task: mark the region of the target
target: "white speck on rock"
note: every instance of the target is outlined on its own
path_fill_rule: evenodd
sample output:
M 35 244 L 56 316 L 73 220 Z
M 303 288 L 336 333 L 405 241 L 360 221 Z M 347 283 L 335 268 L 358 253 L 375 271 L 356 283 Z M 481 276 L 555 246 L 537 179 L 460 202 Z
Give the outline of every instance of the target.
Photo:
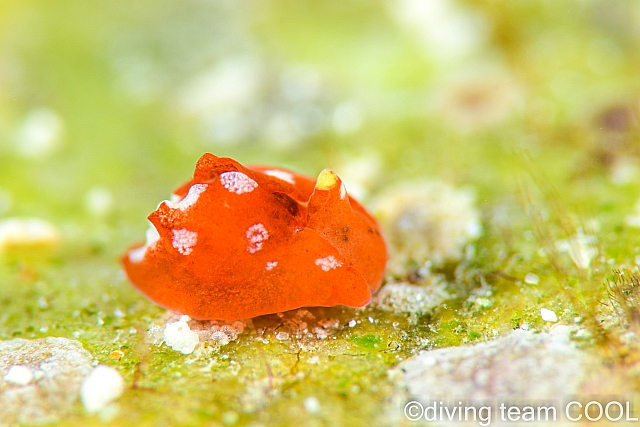
M 56 246 L 61 239 L 60 233 L 56 227 L 47 221 L 36 218 L 8 218 L 0 221 L 0 253 L 11 249 L 29 247 L 37 247 L 50 248 Z
M 191 319 L 187 316 L 182 316 L 179 321 L 167 324 L 164 330 L 164 342 L 175 351 L 178 351 L 184 354 L 188 354 L 192 353 L 199 342 L 199 338 L 197 333 L 191 330 L 187 322 Z
M 319 266 L 323 271 L 327 272 L 331 270 L 342 266 L 344 264 L 339 261 L 332 255 L 327 256 L 322 258 L 315 259 L 315 265 Z
M 160 345 L 164 342 L 175 350 L 187 354 L 193 353 L 197 356 L 202 352 L 216 351 L 221 347 L 237 340 L 239 335 L 243 332 L 249 320 L 239 321 L 207 320 L 192 320 L 188 316 L 174 315 L 168 319 L 164 325 L 154 324 L 150 325 L 146 335 L 146 342 L 155 345 Z M 208 345 L 197 345 L 199 344 L 210 344 Z
M 195 246 L 197 242 L 197 232 L 185 229 L 181 229 L 175 230 L 174 228 L 173 232 L 172 245 L 181 254 L 186 256 L 191 254 L 193 250 L 193 246 Z
M 113 197 L 112 193 L 108 188 L 102 187 L 94 187 L 88 191 L 85 197 L 85 209 L 93 215 L 99 217 L 107 214 L 113 209 Z
M 545 308 L 541 308 L 540 311 L 541 318 L 545 321 L 550 322 L 557 322 L 558 318 L 555 312 L 552 311 Z
M 526 284 L 538 285 L 539 283 L 539 278 L 536 274 L 532 273 L 527 273 L 524 280 Z
M 28 366 L 20 365 L 15 365 L 10 367 L 8 373 L 4 377 L 4 381 L 17 385 L 26 385 L 32 381 L 34 377 L 34 374 Z
M 316 414 L 320 412 L 321 408 L 321 406 L 319 400 L 314 396 L 308 396 L 308 397 L 304 399 L 303 404 L 307 412 L 311 414 Z
M 17 132 L 17 143 L 16 148 L 18 153 L 24 157 L 35 158 L 45 157 L 52 153 L 60 144 L 64 128 L 64 122 L 60 115 L 56 112 L 48 108 L 41 107 L 33 110 L 28 113 Z
M 226 345 L 230 342 L 230 337 L 224 332 L 220 330 L 219 331 L 215 331 L 211 333 L 210 338 L 211 341 L 213 341 L 221 346 Z
M 286 332 L 278 332 L 276 335 L 276 339 L 280 341 L 288 340 L 290 337 L 290 335 Z
M 82 384 L 80 390 L 80 398 L 87 412 L 92 413 L 96 413 L 107 407 L 111 403 L 120 397 L 124 391 L 125 387 L 124 380 L 119 372 L 115 368 L 104 365 L 97 365 L 85 379 Z
M 353 319 L 349 321 L 348 326 L 351 328 L 355 327 L 357 323 L 355 319 Z
M 244 173 L 235 171 L 220 173 L 220 181 L 224 188 L 233 193 L 238 194 L 250 193 L 258 186 L 257 182 L 252 179 Z

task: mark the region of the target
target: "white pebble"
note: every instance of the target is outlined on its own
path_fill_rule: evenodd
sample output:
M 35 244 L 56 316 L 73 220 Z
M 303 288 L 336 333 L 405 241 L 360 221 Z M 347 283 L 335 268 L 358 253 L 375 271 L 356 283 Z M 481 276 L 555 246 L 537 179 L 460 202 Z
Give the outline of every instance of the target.
M 303 404 L 308 413 L 313 414 L 315 414 L 319 412 L 321 408 L 320 402 L 317 398 L 313 396 L 308 396 L 310 397 L 305 398 Z
M 276 335 L 276 339 L 280 341 L 287 340 L 289 339 L 289 334 L 286 332 L 278 332 Z
M 39 246 L 40 247 L 53 247 L 59 242 L 61 237 L 57 228 L 50 223 L 44 220 L 36 218 L 8 218 L 0 221 L 0 252 L 14 248 L 22 248 Z
M 539 278 L 536 274 L 532 273 L 527 273 L 524 280 L 526 284 L 538 285 L 539 283 Z
M 355 319 L 352 319 L 348 324 L 349 327 L 351 328 L 355 327 L 357 323 Z
M 187 322 L 191 319 L 187 316 L 182 316 L 179 321 L 166 325 L 164 332 L 164 340 L 166 344 L 174 350 L 186 354 L 192 353 L 199 341 L 198 333 L 191 331 Z
M 544 321 L 553 322 L 557 322 L 558 318 L 556 314 L 553 311 L 543 308 L 540 309 L 540 314 L 542 318 Z
M 115 368 L 104 365 L 97 365 L 84 380 L 80 389 L 80 398 L 87 412 L 92 413 L 98 412 L 120 397 L 123 393 L 125 388 L 125 382 L 121 375 Z
M 26 385 L 33 380 L 34 376 L 31 370 L 28 366 L 20 365 L 15 365 L 10 367 L 8 373 L 4 376 L 4 380 L 7 382 L 18 385 Z
M 45 157 L 52 153 L 60 144 L 64 128 L 64 123 L 62 117 L 57 113 L 50 109 L 41 107 L 34 109 L 27 114 L 22 123 L 17 130 L 17 141 L 16 150 L 21 156 L 29 158 L 40 158 Z
M 114 203 L 114 199 L 110 189 L 103 187 L 95 187 L 86 192 L 84 204 L 86 210 L 94 216 L 102 216 L 108 213 L 112 210 Z

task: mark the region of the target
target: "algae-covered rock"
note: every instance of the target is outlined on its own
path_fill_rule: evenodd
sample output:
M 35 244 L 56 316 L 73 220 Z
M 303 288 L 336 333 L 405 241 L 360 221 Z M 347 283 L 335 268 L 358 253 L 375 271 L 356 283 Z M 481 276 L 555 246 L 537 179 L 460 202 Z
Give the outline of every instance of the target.
M 6 341 L 0 341 L 0 379 L 0 414 L 0 425 L 10 425 L 14 423 L 29 424 L 54 423 L 74 412 L 74 406 L 78 401 L 80 387 L 84 378 L 91 372 L 93 357 L 80 342 L 63 338 L 48 337 L 43 339 L 29 340 L 18 338 Z M 27 369 L 32 375 L 32 381 L 8 381 L 18 365 L 25 373 Z
M 568 337 L 568 328 L 560 327 L 550 333 L 535 333 L 519 329 L 500 339 L 475 345 L 440 349 L 422 352 L 418 355 L 403 362 L 391 372 L 398 386 L 417 398 L 425 399 L 454 398 L 462 396 L 466 399 L 548 399 L 558 396 L 560 390 L 563 395 L 577 394 L 587 379 L 588 370 L 593 362 L 585 352 L 576 348 Z

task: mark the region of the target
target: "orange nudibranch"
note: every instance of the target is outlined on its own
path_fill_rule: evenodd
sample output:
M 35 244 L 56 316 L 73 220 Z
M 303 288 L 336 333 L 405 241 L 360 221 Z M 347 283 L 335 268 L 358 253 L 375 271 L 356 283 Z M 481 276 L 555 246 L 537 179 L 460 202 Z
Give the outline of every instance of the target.
M 196 319 L 237 320 L 304 307 L 344 305 L 354 307 L 364 307 L 381 284 L 388 256 L 380 225 L 362 205 L 349 196 L 340 178 L 331 170 L 322 171 L 317 180 L 285 169 L 263 166 L 244 166 L 234 160 L 206 153 L 198 161 L 192 178 L 173 193 L 171 201 L 164 201 L 148 216 L 151 226 L 147 233 L 147 244 L 132 247 L 121 259 L 127 275 L 135 287 L 156 304 Z

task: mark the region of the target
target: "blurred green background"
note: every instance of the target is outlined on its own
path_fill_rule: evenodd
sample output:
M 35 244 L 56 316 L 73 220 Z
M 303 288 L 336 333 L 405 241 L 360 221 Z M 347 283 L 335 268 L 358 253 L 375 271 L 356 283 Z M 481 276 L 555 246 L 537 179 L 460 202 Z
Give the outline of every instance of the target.
M 105 364 L 117 330 L 159 317 L 162 312 L 127 286 L 116 260 L 128 245 L 143 239 L 147 215 L 192 173 L 196 160 L 206 151 L 243 162 L 280 165 L 314 176 L 328 166 L 344 177 L 348 189 L 366 202 L 404 180 L 434 179 L 474 189 L 485 227 L 475 267 L 485 271 L 500 270 L 517 277 L 540 268 L 556 276 L 546 293 L 531 295 L 533 313 L 542 302 L 553 300 L 564 284 L 582 280 L 600 292 L 606 268 L 583 272 L 554 270 L 534 255 L 539 247 L 523 238 L 525 230 L 548 227 L 571 234 L 595 218 L 603 267 L 633 266 L 638 249 L 633 229 L 624 221 L 636 203 L 640 173 L 640 3 L 634 0 L 530 1 L 461 0 L 313 1 L 142 0 L 138 1 L 4 0 L 0 3 L 0 218 L 35 217 L 49 221 L 61 232 L 61 243 L 50 252 L 0 252 L 0 339 L 64 336 L 78 339 Z M 207 388 L 184 381 L 176 386 L 166 377 L 167 370 L 154 373 L 157 387 L 177 387 L 176 403 L 186 405 L 186 425 L 219 420 L 228 403 L 218 394 L 218 411 L 207 412 L 188 399 L 193 390 Z M 341 422 L 376 418 L 388 393 L 383 387 L 343 405 Z M 142 394 L 122 412 L 139 410 L 136 421 L 156 422 L 154 411 L 163 405 L 162 398 Z M 396 360 L 373 358 L 357 366 L 365 384 L 385 380 L 385 372 Z M 326 395 L 342 397 L 347 368 L 336 366 L 327 375 L 338 375 Z M 129 382 L 141 355 L 130 342 L 131 360 L 118 366 Z M 286 394 L 265 412 L 276 418 L 297 397 Z M 498 313 L 485 324 L 510 329 L 510 314 Z M 531 206 L 545 212 L 548 223 L 529 224 Z M 167 351 L 156 354 L 155 367 L 179 357 Z M 110 312 L 127 307 L 128 319 L 114 319 Z M 296 413 L 281 421 L 294 425 L 307 416 Z M 460 344 L 449 330 L 442 345 Z M 429 319 L 434 323 L 456 317 L 455 312 Z M 234 350 L 240 356 L 249 339 Z M 231 382 L 230 395 L 242 385 Z M 489 335 L 478 325 L 477 337 Z
M 518 2 L 408 1 L 294 2 L 155 1 L 151 2 L 4 1 L 0 7 L 0 159 L 3 215 L 33 215 L 78 218 L 87 193 L 97 187 L 110 191 L 118 215 L 144 214 L 191 173 L 196 159 L 206 150 L 248 163 L 283 164 L 315 176 L 323 167 L 337 168 L 357 158 L 376 165 L 376 177 L 366 184 L 373 188 L 407 177 L 426 176 L 491 188 L 514 169 L 507 156 L 518 150 L 555 154 L 545 158 L 545 168 L 552 171 L 602 166 L 592 152 L 621 149 L 600 135 L 607 131 L 626 131 L 631 122 L 630 109 L 637 113 L 640 11 L 635 1 Z

